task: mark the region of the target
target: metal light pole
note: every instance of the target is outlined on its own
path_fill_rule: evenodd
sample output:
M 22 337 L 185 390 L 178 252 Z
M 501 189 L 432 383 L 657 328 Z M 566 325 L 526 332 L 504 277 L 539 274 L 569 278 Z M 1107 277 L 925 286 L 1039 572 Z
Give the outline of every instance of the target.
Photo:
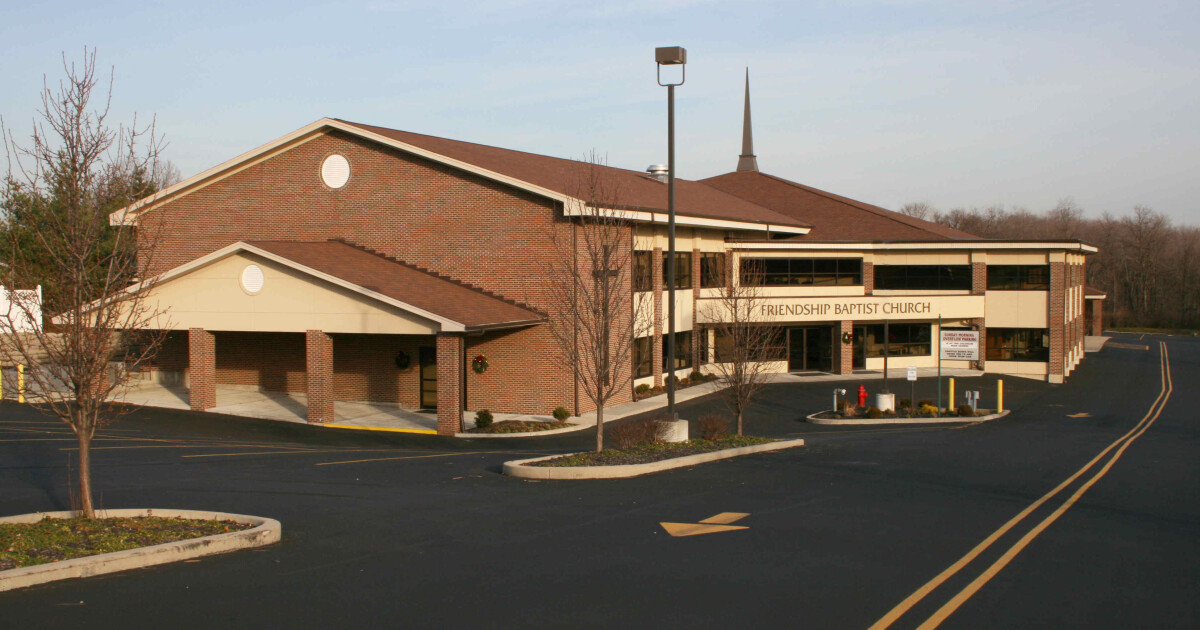
M 667 354 L 668 376 L 666 387 L 668 404 L 667 411 L 670 421 L 678 420 L 675 405 L 675 318 L 676 306 L 675 299 L 676 277 L 675 231 L 675 154 L 674 131 L 674 88 L 684 83 L 686 72 L 686 50 L 681 47 L 659 47 L 655 49 L 658 85 L 668 88 L 668 262 L 667 266 L 668 286 L 668 321 Z M 662 65 L 681 65 L 681 76 L 678 83 L 663 83 L 661 76 Z

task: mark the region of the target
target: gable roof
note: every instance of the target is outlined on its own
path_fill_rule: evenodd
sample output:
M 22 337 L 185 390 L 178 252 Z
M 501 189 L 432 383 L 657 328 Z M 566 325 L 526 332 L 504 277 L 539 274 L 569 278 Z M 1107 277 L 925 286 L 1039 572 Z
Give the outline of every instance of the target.
M 331 131 L 339 131 L 443 164 L 568 205 L 581 205 L 582 201 L 572 196 L 572 187 L 579 178 L 580 161 L 546 156 L 328 118 L 324 118 L 110 214 L 110 224 L 133 223 L 138 215 L 185 194 L 205 183 L 235 171 L 244 165 L 287 149 L 291 144 Z M 676 178 L 676 211 L 678 224 L 805 234 L 809 227 L 805 222 L 703 184 Z M 667 185 L 641 172 L 604 166 L 605 171 L 621 189 L 624 209 L 639 211 L 627 216 L 636 221 L 664 222 L 667 209 Z
M 812 241 L 942 240 L 977 239 L 974 235 L 934 223 L 925 221 L 757 171 L 742 171 L 729 173 L 701 180 L 705 184 L 808 223 L 813 226 L 808 234 L 797 240 Z

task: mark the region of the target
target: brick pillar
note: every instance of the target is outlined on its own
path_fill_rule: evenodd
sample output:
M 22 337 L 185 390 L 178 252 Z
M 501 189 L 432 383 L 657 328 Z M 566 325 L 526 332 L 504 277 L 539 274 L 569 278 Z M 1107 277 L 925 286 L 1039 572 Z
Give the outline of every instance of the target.
M 663 248 L 654 248 L 652 257 L 653 304 L 653 311 L 652 370 L 654 386 L 659 387 L 663 385 L 662 367 L 665 350 L 663 346 L 663 334 L 665 327 L 664 323 L 663 302 L 664 287 L 663 282 Z
M 213 334 L 201 328 L 192 328 L 188 330 L 189 353 L 189 392 L 190 406 L 192 410 L 202 411 L 216 406 L 215 378 L 215 338 Z
M 306 330 L 306 381 L 307 403 L 307 421 L 318 425 L 334 421 L 333 367 L 333 345 L 332 338 L 321 330 Z
M 465 349 L 464 338 L 461 334 L 441 333 L 436 336 L 437 370 L 437 402 L 438 434 L 453 436 L 461 430 L 464 410 L 465 361 L 464 354 Z
M 1051 262 L 1050 267 L 1050 283 L 1048 320 L 1050 340 L 1048 372 L 1048 381 L 1052 383 L 1062 383 L 1064 379 L 1065 345 L 1065 338 L 1066 319 L 1065 315 L 1066 293 L 1066 264 L 1062 262 Z
M 987 264 L 982 262 L 971 262 L 972 276 L 972 284 L 971 295 L 984 295 L 986 290 L 987 282 Z
M 969 320 L 970 324 L 977 326 L 979 334 L 979 351 L 978 369 L 986 372 L 987 340 L 985 318 L 976 318 Z M 937 353 L 937 346 L 935 342 L 934 348 L 934 352 Z
M 852 336 L 854 321 L 844 320 L 839 322 L 835 329 L 835 363 L 834 365 L 835 373 L 844 375 L 853 373 L 853 342 L 848 344 L 843 342 L 843 336 L 848 333 Z
M 1103 300 L 1090 300 L 1092 314 L 1091 323 L 1091 335 L 1096 336 L 1102 335 L 1102 322 Z
M 862 279 L 865 295 L 872 295 L 874 287 L 874 266 L 873 262 L 863 262 Z

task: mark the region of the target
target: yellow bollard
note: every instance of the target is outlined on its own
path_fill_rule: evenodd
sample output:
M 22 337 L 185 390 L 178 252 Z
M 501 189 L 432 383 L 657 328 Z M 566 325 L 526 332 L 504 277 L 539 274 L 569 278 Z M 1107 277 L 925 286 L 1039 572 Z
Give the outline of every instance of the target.
M 19 363 L 17 367 L 18 375 L 17 383 L 18 393 L 18 403 L 25 403 L 24 390 L 25 392 L 24 383 L 24 365 Z
M 1004 388 L 1002 380 L 997 380 L 997 413 L 1002 413 L 1004 408 L 1003 403 Z
M 949 384 L 948 396 L 949 404 L 947 408 L 951 410 L 956 409 L 956 406 L 954 401 L 955 397 L 955 379 L 952 377 L 948 378 Z

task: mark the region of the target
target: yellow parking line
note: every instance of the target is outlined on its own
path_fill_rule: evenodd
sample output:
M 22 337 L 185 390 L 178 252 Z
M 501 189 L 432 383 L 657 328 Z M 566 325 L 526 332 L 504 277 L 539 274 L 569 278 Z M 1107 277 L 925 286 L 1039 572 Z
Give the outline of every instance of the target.
M 141 449 L 172 448 L 196 449 L 209 448 L 235 448 L 259 446 L 266 448 L 273 448 L 283 451 L 312 452 L 307 450 L 288 447 L 273 447 L 268 445 L 246 444 L 198 444 L 179 443 L 175 444 L 166 444 L 123 446 L 93 446 L 90 450 L 118 450 Z M 79 448 L 64 448 L 58 450 L 65 451 L 74 451 Z
M 1144 417 L 1128 432 L 1112 443 L 1081 468 L 1052 490 L 1028 506 L 985 539 L 965 555 L 905 599 L 871 626 L 869 630 L 881 630 L 890 626 L 933 591 L 973 561 L 997 540 L 1016 526 L 1026 517 L 1080 478 L 1109 453 L 1119 447 L 1112 460 L 1095 476 L 1075 493 L 1068 501 L 1029 533 L 969 586 L 961 592 L 921 626 L 921 628 L 934 628 L 1001 569 L 1035 537 L 1076 501 L 1078 497 L 1107 472 L 1131 442 L 1139 436 L 1158 418 L 1173 388 L 1169 368 L 1169 360 L 1165 343 L 1161 343 L 1161 369 L 1162 387 L 1159 394 Z
M 488 451 L 482 451 L 478 452 L 467 452 L 443 453 L 427 455 L 409 456 L 381 458 L 328 462 L 321 462 L 314 465 L 320 466 L 344 464 L 362 463 L 384 461 L 391 461 L 411 459 L 433 458 L 440 457 L 447 457 L 461 455 L 471 455 L 485 453 Z
M 209 454 L 203 454 L 183 455 L 182 458 L 196 458 L 229 457 L 251 455 L 290 454 L 314 454 L 337 453 L 381 452 L 397 452 L 393 449 L 318 449 L 306 450 L 294 449 L 286 451 L 281 450 L 258 452 L 248 452 Z

